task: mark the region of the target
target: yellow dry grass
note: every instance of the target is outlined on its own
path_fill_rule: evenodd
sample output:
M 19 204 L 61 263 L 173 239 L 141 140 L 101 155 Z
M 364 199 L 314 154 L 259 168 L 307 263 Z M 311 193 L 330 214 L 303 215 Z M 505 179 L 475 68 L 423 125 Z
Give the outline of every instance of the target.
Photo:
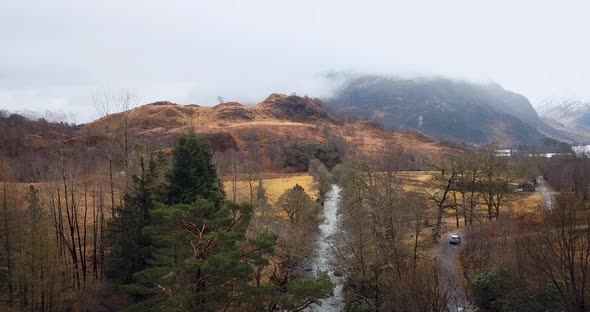
M 431 181 L 432 179 L 432 172 L 428 171 L 401 171 L 397 173 L 397 176 L 405 182 L 422 182 L 422 183 Z
M 539 193 L 520 192 L 522 193 L 515 193 L 512 199 L 507 202 L 505 206 L 511 214 L 515 216 L 532 215 L 540 215 L 543 213 L 545 204 L 543 196 Z
M 287 190 L 292 188 L 297 184 L 301 185 L 305 190 L 307 194 L 314 198 L 315 198 L 316 193 L 313 189 L 313 178 L 309 175 L 304 174 L 302 175 L 292 175 L 281 177 L 266 178 L 261 180 L 263 185 L 267 191 L 267 195 L 271 203 L 275 203 L 282 194 Z M 248 181 L 237 181 L 237 191 L 236 198 L 237 202 L 250 201 L 250 189 Z M 228 199 L 233 199 L 232 182 L 228 180 L 224 180 L 224 187 Z M 255 188 L 259 183 L 255 182 Z
M 403 185 L 403 191 L 410 192 L 419 192 L 427 194 L 433 192 L 434 190 L 431 185 L 433 178 L 433 174 L 428 171 L 404 171 L 397 173 L 397 175 Z
M 505 202 L 502 210 L 514 217 L 534 216 L 538 216 L 543 213 L 544 201 L 543 197 L 540 193 L 522 192 L 517 193 L 512 193 L 505 198 Z M 398 176 L 402 182 L 403 186 L 403 191 L 411 191 L 423 193 L 429 195 L 433 194 L 436 190 L 432 184 L 433 178 L 433 173 L 426 171 L 407 171 L 398 173 Z M 483 204 L 476 210 L 483 216 L 487 213 Z M 457 194 L 457 199 L 461 202 L 461 195 Z

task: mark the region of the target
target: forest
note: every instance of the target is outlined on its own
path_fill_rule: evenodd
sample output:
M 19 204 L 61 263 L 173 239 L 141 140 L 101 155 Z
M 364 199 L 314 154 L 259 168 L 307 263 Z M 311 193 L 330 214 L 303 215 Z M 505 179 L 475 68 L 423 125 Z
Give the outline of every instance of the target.
M 290 185 L 274 198 L 268 191 L 270 173 L 260 164 L 261 152 L 254 143 L 247 150 L 237 150 L 230 145 L 224 150 L 214 150 L 210 138 L 188 127 L 176 137 L 170 150 L 150 145 L 138 137 L 123 108 L 119 123 L 105 123 L 101 131 L 70 139 L 77 125 L 30 120 L 16 115 L 2 115 L 0 126 L 4 131 L 0 161 L 0 298 L 2 311 L 270 311 L 447 311 L 459 308 L 483 311 L 590 311 L 589 277 L 590 259 L 590 160 L 584 156 L 567 155 L 546 159 L 522 154 L 511 157 L 499 156 L 495 145 L 467 149 L 454 146 L 417 164 L 418 157 L 394 142 L 377 151 L 356 150 L 341 138 L 330 139 L 339 144 L 321 145 L 295 142 L 283 148 L 281 166 L 299 175 L 311 176 L 311 185 Z M 328 202 L 338 203 L 337 228 L 328 238 L 330 266 L 329 271 L 312 271 Z M 53 143 L 40 153 L 31 148 L 39 130 L 51 136 Z M 450 233 L 459 233 L 465 241 L 448 256 L 447 240 Z M 545 194 L 520 189 L 527 183 L 552 190 Z M 328 298 L 339 298 L 338 306 L 326 306 Z M 341 187 L 336 202 L 333 185 Z M 542 195 L 551 199 L 548 205 Z
M 590 312 L 590 43 L 590 0 L 567 1 L 249 0 L 179 1 L 113 0 L 85 1 L 60 0 L 0 1 L 0 309 L 4 312 Z

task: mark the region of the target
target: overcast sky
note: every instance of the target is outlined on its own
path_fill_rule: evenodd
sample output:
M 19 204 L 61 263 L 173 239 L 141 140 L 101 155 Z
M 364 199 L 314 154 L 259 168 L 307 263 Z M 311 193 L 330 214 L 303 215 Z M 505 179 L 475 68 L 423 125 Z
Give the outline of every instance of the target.
M 75 1 L 57 0 L 46 1 L 0 0 L 0 109 L 61 113 L 68 121 L 85 122 L 98 116 L 89 99 L 97 87 L 128 88 L 135 90 L 142 103 L 165 100 L 186 104 L 214 105 L 218 96 L 248 104 L 259 102 L 272 92 L 307 94 L 311 96 L 325 96 L 331 88 L 322 77 L 330 71 L 346 71 L 395 75 L 443 75 L 479 80 L 494 80 L 506 88 L 524 94 L 534 103 L 550 96 L 590 99 L 590 25 L 588 1 L 451 1 L 444 1 L 250 0 L 222 1 L 218 0 L 166 1 L 128 0 Z

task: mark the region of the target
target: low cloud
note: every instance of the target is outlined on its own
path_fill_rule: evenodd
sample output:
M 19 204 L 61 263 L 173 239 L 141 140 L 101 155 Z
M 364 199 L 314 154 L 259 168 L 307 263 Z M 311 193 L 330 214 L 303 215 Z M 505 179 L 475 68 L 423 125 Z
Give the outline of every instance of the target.
M 83 2 L 67 0 L 50 1 L 21 1 L 5 3 L 0 13 L 0 33 L 4 48 L 0 50 L 0 108 L 11 110 L 56 111 L 77 122 L 89 121 L 97 116 L 90 100 L 94 89 L 106 84 L 116 87 L 136 89 L 142 103 L 164 100 L 205 105 L 215 105 L 217 96 L 249 104 L 257 103 L 273 92 L 305 94 L 322 98 L 335 87 L 330 72 L 383 73 L 396 76 L 441 75 L 479 81 L 492 80 L 511 90 L 524 94 L 534 103 L 548 96 L 573 96 L 590 98 L 586 75 L 590 70 L 590 44 L 586 38 L 590 22 L 586 17 L 590 4 L 581 1 L 571 4 L 500 0 L 486 3 L 465 0 L 452 2 L 372 1 L 361 4 L 356 1 L 341 0 L 231 1 L 117 1 Z

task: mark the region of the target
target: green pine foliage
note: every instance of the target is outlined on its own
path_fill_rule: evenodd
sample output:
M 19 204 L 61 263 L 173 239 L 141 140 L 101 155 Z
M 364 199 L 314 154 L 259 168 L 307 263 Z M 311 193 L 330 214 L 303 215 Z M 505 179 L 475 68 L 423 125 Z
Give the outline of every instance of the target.
M 173 164 L 168 175 L 165 203 L 158 203 L 159 186 L 156 162 L 151 160 L 147 165 L 141 162 L 141 174 L 135 178 L 132 190 L 125 198 L 123 206 L 118 207 L 116 215 L 109 226 L 111 248 L 108 258 L 108 275 L 119 288 L 134 296 L 136 303 L 128 307 L 125 311 L 298 311 L 332 294 L 332 284 L 327 274 L 321 274 L 316 278 L 305 279 L 293 278 L 285 286 L 262 281 L 262 274 L 267 274 L 275 268 L 276 251 L 278 236 L 266 226 L 253 230 L 255 216 L 269 214 L 272 209 L 261 184 L 257 192 L 257 214 L 251 204 L 237 204 L 225 200 L 220 180 L 216 173 L 209 148 L 205 142 L 192 133 L 181 137 L 173 153 Z M 288 201 L 292 204 L 312 202 L 300 186 L 294 191 L 300 201 Z
M 155 205 L 155 201 L 157 174 L 156 162 L 151 158 L 147 164 L 141 158 L 140 163 L 141 172 L 139 176 L 134 177 L 133 188 L 129 194 L 125 195 L 124 204 L 116 209 L 116 216 L 109 224 L 108 236 L 111 248 L 106 265 L 106 273 L 113 281 L 120 285 L 133 284 L 133 274 L 142 270 L 146 267 L 151 256 L 151 238 L 143 231 L 146 226 L 150 225 L 150 214 Z
M 311 159 L 319 159 L 327 168 L 331 169 L 341 162 L 341 156 L 338 150 L 335 146 L 331 145 L 305 144 L 299 143 L 295 143 L 285 148 L 283 158 L 283 167 L 298 171 L 307 171 Z
M 212 159 L 212 153 L 205 139 L 191 132 L 180 137 L 176 145 L 173 153 L 174 159 L 173 164 L 168 176 L 169 182 L 166 203 L 170 205 L 184 203 L 186 204 L 194 202 L 199 197 L 208 199 L 214 203 L 216 207 L 220 207 L 225 196 L 221 182 L 217 175 L 216 169 Z
M 146 229 L 154 241 L 154 259 L 149 267 L 136 275 L 137 280 L 156 295 L 151 304 L 153 310 L 167 310 L 214 311 L 227 304 L 233 306 L 239 305 L 251 301 L 254 294 L 249 283 L 254 279 L 252 267 L 260 263 L 264 263 L 273 252 L 276 238 L 273 234 L 266 233 L 248 241 L 244 236 L 252 215 L 252 205 L 228 203 L 218 210 L 213 203 L 201 198 L 192 204 L 180 204 L 172 206 L 161 206 L 152 212 L 154 223 Z
M 472 287 L 474 292 L 474 298 L 479 307 L 491 312 L 547 312 L 560 311 L 559 302 L 559 294 L 557 290 L 553 285 L 543 286 L 537 288 L 533 288 L 518 284 L 513 274 L 507 270 L 493 270 L 489 271 L 484 271 L 474 276 Z
M 308 279 L 298 279 L 294 280 L 288 284 L 286 294 L 278 298 L 278 303 L 283 310 L 290 311 L 299 311 L 308 306 L 315 303 L 319 303 L 319 299 L 326 298 L 333 295 L 333 285 L 327 273 L 325 272 L 320 272 L 317 277 Z

